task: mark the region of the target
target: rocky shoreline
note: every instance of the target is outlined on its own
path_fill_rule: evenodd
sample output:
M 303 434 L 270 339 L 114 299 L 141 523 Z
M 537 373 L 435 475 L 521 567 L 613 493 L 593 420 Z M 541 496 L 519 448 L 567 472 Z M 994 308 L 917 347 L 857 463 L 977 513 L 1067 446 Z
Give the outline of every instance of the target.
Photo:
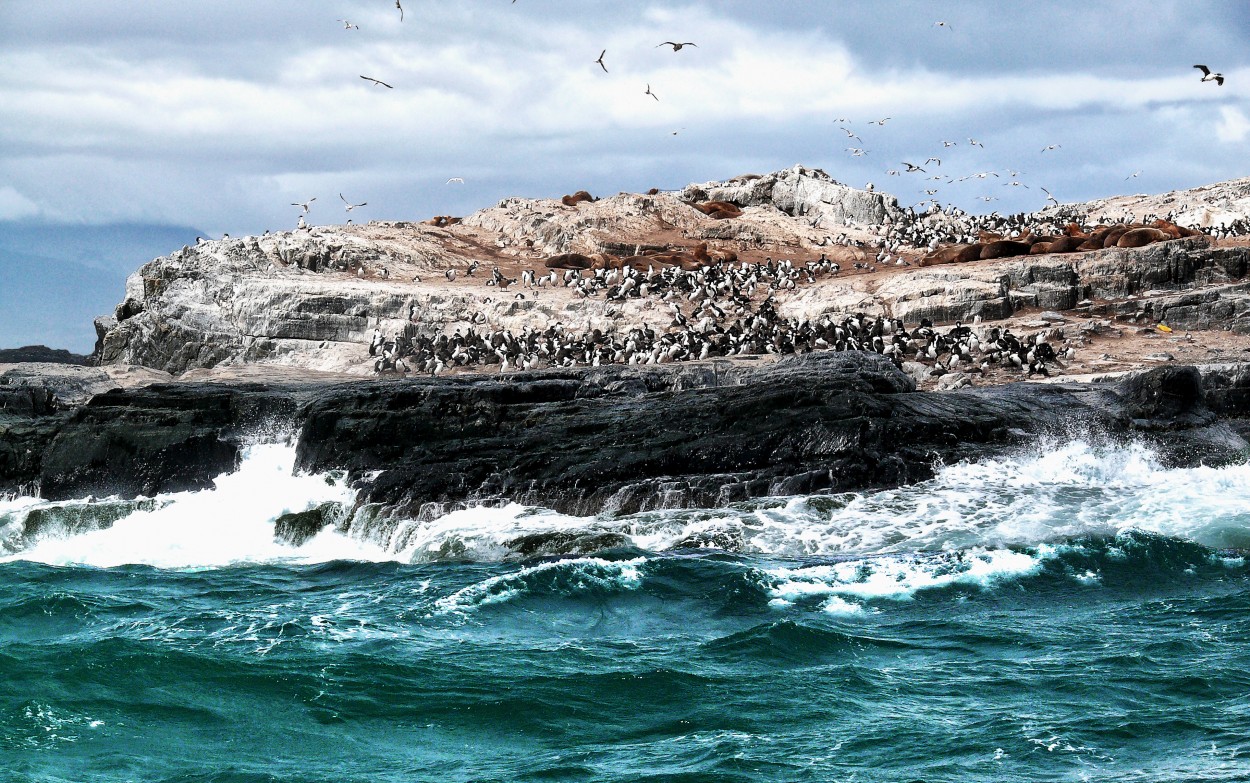
M 626 513 L 653 508 L 714 507 L 754 497 L 895 486 L 929 478 L 937 464 L 979 459 L 1036 447 L 1043 438 L 1141 441 L 1172 465 L 1219 464 L 1250 454 L 1250 363 L 1163 367 L 1096 382 L 1039 384 L 1025 382 L 947 392 L 917 392 L 914 379 L 875 353 L 821 352 L 766 363 L 718 361 L 656 367 L 612 367 L 522 372 L 506 376 L 328 382 L 161 383 L 94 393 L 82 375 L 48 369 L 0 373 L 0 492 L 38 491 L 49 500 L 112 495 L 130 497 L 211 486 L 214 477 L 235 468 L 244 444 L 293 436 L 302 470 L 347 470 L 363 504 L 374 504 L 379 516 L 430 519 L 464 505 L 521 502 L 577 514 Z
M 50 501 L 91 495 L 129 497 L 205 487 L 236 466 L 245 443 L 292 438 L 302 470 L 346 470 L 364 504 L 385 517 L 430 518 L 467 504 L 521 502 L 579 514 L 620 513 L 663 507 L 711 507 L 759 496 L 867 489 L 924 480 L 941 464 L 1036 447 L 1041 438 L 1139 439 L 1175 465 L 1245 459 L 1250 407 L 1250 243 L 1240 236 L 1242 180 L 1132 205 L 1209 224 L 1215 214 L 1240 222 L 1212 227 L 1212 234 L 1070 255 L 1040 254 L 923 268 L 913 265 L 941 241 L 968 241 L 987 225 L 1005 232 L 1072 219 L 1080 205 L 1030 216 L 917 215 L 888 195 L 848 188 L 815 169 L 796 168 L 692 186 L 680 191 L 573 201 L 511 199 L 462 219 L 330 227 L 207 242 L 149 262 L 132 275 L 114 316 L 98 319 L 97 367 L 29 363 L 29 359 L 64 360 L 55 351 L 14 354 L 23 364 L 0 365 L 0 493 L 39 493 Z M 373 354 L 381 334 L 407 335 L 431 350 L 431 372 L 375 374 Z M 533 270 L 554 253 L 597 257 L 602 278 L 539 282 Z M 610 258 L 687 258 L 735 258 L 685 276 L 684 264 L 609 280 Z M 451 359 L 466 352 L 458 334 L 474 332 L 482 351 L 463 366 Z M 661 349 L 624 345 L 642 332 Z M 733 205 L 709 215 L 698 207 L 708 201 Z

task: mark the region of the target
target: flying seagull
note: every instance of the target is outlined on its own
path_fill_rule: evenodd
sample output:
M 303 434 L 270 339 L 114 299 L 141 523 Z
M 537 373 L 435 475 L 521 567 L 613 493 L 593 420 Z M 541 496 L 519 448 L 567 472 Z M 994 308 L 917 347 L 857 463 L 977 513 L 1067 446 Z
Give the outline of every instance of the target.
M 345 29 L 359 29 L 359 26 L 350 22 L 349 20 L 343 19 L 338 19 L 337 21 L 343 22 L 345 26 Z
M 939 21 L 934 23 L 934 26 L 946 28 L 947 29 L 953 31 L 953 27 L 949 23 L 945 21 Z
M 1126 181 L 1133 178 L 1137 178 L 1142 172 L 1141 170 L 1137 170 L 1137 171 L 1131 174 L 1125 178 L 1125 182 Z
M 884 124 L 892 117 L 886 117 L 879 120 L 872 121 L 872 124 L 876 124 L 880 126 L 884 126 Z
M 1214 81 L 1220 86 L 1222 86 L 1224 82 L 1224 76 L 1219 73 L 1212 73 L 1206 65 L 1194 65 L 1193 67 L 1202 71 L 1203 75 L 1201 82 Z
M 1047 197 L 1047 201 L 1053 203 L 1058 207 L 1059 203 L 1047 189 L 1043 187 L 1041 190 L 1045 193 Z
M 842 130 L 847 133 L 848 138 L 851 138 L 859 140 L 862 142 L 862 138 L 857 135 L 847 128 L 841 127 Z
M 345 211 L 350 212 L 355 208 L 360 207 L 366 206 L 368 202 L 363 202 L 359 204 L 353 204 L 347 201 L 345 197 L 340 192 L 340 199 L 344 202 L 345 206 Z
M 1043 153 L 1047 151 L 1051 151 L 1062 147 L 1058 144 L 1054 144 L 1052 145 L 1048 145 L 1040 151 Z
M 452 177 L 447 180 L 445 184 L 453 184 L 451 183 L 465 184 L 463 177 Z
M 655 95 L 651 90 L 649 83 L 648 82 L 647 88 L 644 94 L 649 95 L 658 101 L 658 96 Z
M 391 89 L 393 89 L 392 85 L 371 77 L 361 75 L 360 78 L 371 82 L 378 85 Z
M 315 201 L 317 197 L 313 197 L 305 202 L 295 202 L 291 203 L 292 206 L 296 206 L 301 207 L 303 213 L 308 213 L 310 209 L 311 202 Z
M 984 148 L 984 145 L 980 142 L 972 138 L 968 138 L 969 144 L 973 146 L 978 146 Z
M 603 59 L 606 53 L 606 49 L 601 52 L 599 58 L 595 62 L 601 66 L 605 73 L 609 73 L 603 61 Z
M 923 168 L 914 164 L 906 162 L 902 163 L 907 167 L 906 170 L 907 173 L 918 172 L 926 172 Z
M 396 0 L 395 7 L 399 10 L 400 14 L 400 20 L 402 24 L 404 17 L 404 12 L 400 0 Z
M 697 44 L 690 42 L 676 42 L 666 41 L 658 45 L 654 48 L 658 48 L 667 45 L 672 46 L 674 52 L 680 51 L 685 46 L 697 46 Z
M 941 166 L 941 159 L 934 157 L 930 157 L 925 160 L 925 165 L 932 162 L 936 162 L 937 165 Z

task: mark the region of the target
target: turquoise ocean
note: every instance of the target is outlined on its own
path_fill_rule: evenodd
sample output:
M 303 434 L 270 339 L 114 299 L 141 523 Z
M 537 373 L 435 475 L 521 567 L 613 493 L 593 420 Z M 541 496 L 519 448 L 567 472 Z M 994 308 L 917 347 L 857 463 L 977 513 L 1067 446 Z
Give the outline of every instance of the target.
M 932 481 L 887 491 L 760 499 L 723 508 L 577 517 L 518 505 L 460 510 L 430 521 L 390 522 L 361 507 L 342 475 L 296 475 L 290 443 L 259 443 L 211 490 L 129 501 L 101 497 L 53 503 L 26 496 L 0 499 L 0 781 L 1048 781 L 1250 781 L 1250 465 L 1170 469 L 1141 446 L 1101 446 L 1054 441 L 1000 460 L 942 467 Z M 341 519 L 298 547 L 274 539 L 274 521 L 283 514 L 319 507 L 340 509 Z

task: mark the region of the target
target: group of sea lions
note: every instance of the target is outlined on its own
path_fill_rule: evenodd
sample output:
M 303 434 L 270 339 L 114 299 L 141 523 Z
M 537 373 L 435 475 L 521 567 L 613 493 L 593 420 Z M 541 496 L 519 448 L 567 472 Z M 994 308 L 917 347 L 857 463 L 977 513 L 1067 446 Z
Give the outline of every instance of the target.
M 976 243 L 950 245 L 939 248 L 920 260 L 919 266 L 925 266 L 1028 255 L 1082 252 L 1114 247 L 1127 248 L 1139 248 L 1157 242 L 1199 235 L 1199 232 L 1159 218 L 1149 225 L 1125 223 L 1099 226 L 1087 232 L 1075 223 L 1069 223 L 1061 235 L 1035 235 L 1030 229 L 1015 237 L 1008 238 L 982 231 Z
M 710 249 L 705 241 L 692 248 L 663 251 L 647 250 L 633 256 L 621 256 L 605 253 L 582 254 L 578 253 L 563 253 L 546 258 L 543 263 L 547 269 L 618 269 L 628 266 L 638 268 L 650 265 L 659 268 L 676 266 L 688 271 L 694 271 L 711 264 L 722 263 L 735 263 L 738 259 L 737 253 L 731 250 Z

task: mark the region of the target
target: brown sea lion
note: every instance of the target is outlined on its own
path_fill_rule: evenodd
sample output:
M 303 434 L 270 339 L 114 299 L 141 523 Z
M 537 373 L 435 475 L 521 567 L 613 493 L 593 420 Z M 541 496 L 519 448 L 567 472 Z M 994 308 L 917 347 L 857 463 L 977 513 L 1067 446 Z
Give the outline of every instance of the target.
M 707 264 L 713 263 L 708 251 L 708 247 L 706 242 L 701 242 L 691 251 L 691 255 L 702 263 Z
M 646 191 L 646 195 L 651 196 L 658 195 L 661 191 L 657 188 L 653 187 Z
M 438 227 L 444 227 L 460 223 L 462 218 L 450 216 L 443 216 L 441 215 L 422 222 L 422 224 Z
M 1067 235 L 1059 238 L 1050 243 L 1047 253 L 1068 253 L 1076 251 L 1088 238 L 1080 235 Z
M 1131 248 L 1142 247 L 1156 242 L 1169 240 L 1175 238 L 1170 234 L 1155 227 L 1139 227 L 1123 232 L 1118 238 L 1115 246 L 1123 248 Z
M 1201 232 L 1161 219 L 1157 219 L 1150 225 L 1169 234 L 1173 238 L 1178 238 L 1202 235 Z
M 1027 243 L 1009 240 L 1001 240 L 984 245 L 978 257 L 982 260 L 1011 257 L 1029 254 L 1030 247 Z
M 1116 247 L 1119 238 L 1129 231 L 1141 227 L 1139 224 L 1127 224 L 1113 227 L 1103 238 L 1103 248 Z
M 1088 234 L 1081 226 L 1071 221 L 1065 228 L 1064 231 L 1065 235 L 1072 237 L 1088 238 Z
M 972 247 L 976 247 L 979 255 L 980 245 L 970 245 L 958 244 L 956 245 L 950 245 L 938 248 L 924 257 L 918 262 L 918 266 L 924 267 L 952 263 L 956 262 L 961 253 Z
M 585 255 L 578 253 L 565 253 L 548 257 L 544 262 L 544 266 L 549 269 L 559 268 L 564 269 L 591 269 L 593 264 L 593 259 Z
M 1036 255 L 1047 254 L 1051 252 L 1051 242 L 1039 241 L 1032 244 L 1029 251 L 1029 255 Z
M 731 202 L 721 201 L 709 201 L 704 203 L 692 202 L 685 202 L 690 206 L 714 219 L 724 219 L 741 216 L 742 212 L 741 208 Z
M 978 260 L 984 246 L 980 243 L 975 243 L 966 246 L 959 252 L 955 256 L 954 261 L 958 263 L 963 263 Z
M 580 190 L 573 194 L 564 196 L 560 199 L 564 205 L 572 207 L 582 202 L 592 202 L 596 200 L 585 190 Z
M 1114 227 L 1110 226 L 1102 226 L 1096 228 L 1090 232 L 1088 236 L 1082 244 L 1078 246 L 1078 250 L 1087 251 L 1101 249 L 1106 236 Z

